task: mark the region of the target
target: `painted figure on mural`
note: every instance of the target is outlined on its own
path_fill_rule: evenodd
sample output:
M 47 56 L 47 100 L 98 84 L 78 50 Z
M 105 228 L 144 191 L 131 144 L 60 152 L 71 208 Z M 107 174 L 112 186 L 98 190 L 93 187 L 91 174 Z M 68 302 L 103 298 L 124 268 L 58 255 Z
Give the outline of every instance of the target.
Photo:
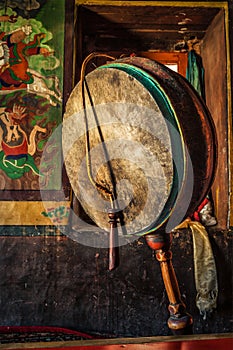
M 3 95 L 3 91 L 20 90 L 26 90 L 32 93 L 46 98 L 51 105 L 55 106 L 62 101 L 62 94 L 59 85 L 59 78 L 54 74 L 50 75 L 42 73 L 46 70 L 50 71 L 59 66 L 60 62 L 54 55 L 54 50 L 49 47 L 47 41 L 52 39 L 53 35 L 44 28 L 41 22 L 34 20 L 26 20 L 22 17 L 16 15 L 12 9 L 8 8 L 11 15 L 0 15 L 0 20 L 4 25 L 0 27 L 0 90 Z M 33 56 L 39 59 L 31 61 Z M 47 63 L 42 59 L 47 58 Z
M 2 136 L 0 156 L 0 167 L 11 179 L 15 179 L 21 177 L 26 171 L 33 170 L 34 174 L 39 175 L 39 170 L 35 164 L 32 156 L 35 154 L 36 148 L 36 139 L 35 141 L 36 133 L 39 132 L 46 133 L 46 128 L 43 128 L 37 125 L 34 126 L 29 136 L 26 133 L 23 129 L 21 125 L 22 121 L 27 115 L 26 111 L 26 107 L 22 107 L 14 104 L 12 111 L 6 108 L 0 108 L 0 123 Z
M 31 34 L 32 30 L 31 26 L 26 25 L 10 33 L 0 33 L 0 46 L 1 50 L 0 73 L 0 89 L 6 90 L 26 88 L 27 84 L 31 84 L 34 80 L 32 74 L 28 70 L 29 67 L 27 57 L 29 56 L 41 54 L 47 56 L 50 54 L 47 48 L 40 47 L 40 40 L 46 36 L 42 33 L 34 35 L 34 40 L 25 43 L 24 40 L 27 36 Z

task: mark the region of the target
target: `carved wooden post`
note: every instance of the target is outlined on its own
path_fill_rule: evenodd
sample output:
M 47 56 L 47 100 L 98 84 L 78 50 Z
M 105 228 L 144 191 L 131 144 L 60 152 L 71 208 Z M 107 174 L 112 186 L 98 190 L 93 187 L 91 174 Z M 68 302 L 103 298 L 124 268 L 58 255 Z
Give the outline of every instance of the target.
M 146 235 L 146 241 L 149 247 L 155 251 L 157 260 L 160 262 L 161 271 L 165 287 L 168 297 L 170 303 L 168 307 L 170 314 L 168 321 L 168 327 L 176 334 L 188 334 L 192 333 L 191 328 L 193 321 L 191 316 L 186 311 L 186 306 L 182 300 L 179 288 L 174 269 L 172 263 L 172 252 L 170 251 L 170 247 L 172 238 L 172 234 L 167 234 L 158 231 L 158 233 L 150 234 Z

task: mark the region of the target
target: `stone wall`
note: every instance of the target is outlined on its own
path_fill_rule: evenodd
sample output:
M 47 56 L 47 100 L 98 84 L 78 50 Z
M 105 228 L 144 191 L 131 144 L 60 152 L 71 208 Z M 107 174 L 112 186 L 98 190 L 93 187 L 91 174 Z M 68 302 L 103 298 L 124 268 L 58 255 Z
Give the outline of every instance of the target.
M 16 325 L 59 326 L 107 336 L 148 336 L 167 335 L 171 334 L 166 323 L 169 315 L 167 310 L 168 302 L 158 263 L 154 258 L 153 253 L 142 238 L 137 241 L 120 247 L 120 265 L 114 271 L 108 272 L 108 251 L 104 249 L 93 248 L 82 245 L 66 237 L 36 237 L 0 237 L 0 325 Z M 172 247 L 174 257 L 173 261 L 180 287 L 181 293 L 189 311 L 194 316 L 194 333 L 223 333 L 232 331 L 232 240 L 229 233 L 219 232 L 210 234 L 211 242 L 216 260 L 219 285 L 218 309 L 204 321 L 200 315 L 195 304 L 196 295 L 193 270 L 192 239 L 190 232 L 185 229 L 174 235 Z

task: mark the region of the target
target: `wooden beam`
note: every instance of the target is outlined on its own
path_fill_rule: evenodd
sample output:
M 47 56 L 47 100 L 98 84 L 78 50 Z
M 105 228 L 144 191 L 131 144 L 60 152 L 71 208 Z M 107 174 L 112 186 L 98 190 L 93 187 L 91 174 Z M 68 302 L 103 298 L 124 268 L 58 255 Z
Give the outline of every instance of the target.
M 129 1 L 107 0 L 75 0 L 77 6 L 78 5 L 102 5 L 123 6 L 152 6 L 150 7 L 157 6 L 170 6 L 177 7 L 181 6 L 194 7 L 198 7 L 219 8 L 223 8 L 227 9 L 228 7 L 228 2 L 226 1 L 193 1 L 188 2 L 186 1 L 134 1 L 136 0 Z
M 94 340 L 67 341 L 51 342 L 28 343 L 0 344 L 0 349 L 8 350 L 16 349 L 21 350 L 32 349 L 49 350 L 47 349 L 74 350 L 120 350 L 124 348 L 128 350 L 175 350 L 186 349 L 190 350 L 201 349 L 206 349 L 210 348 L 211 350 L 230 349 L 233 341 L 233 333 L 226 333 L 222 334 L 195 335 L 175 336 L 165 336 L 133 338 L 102 339 Z

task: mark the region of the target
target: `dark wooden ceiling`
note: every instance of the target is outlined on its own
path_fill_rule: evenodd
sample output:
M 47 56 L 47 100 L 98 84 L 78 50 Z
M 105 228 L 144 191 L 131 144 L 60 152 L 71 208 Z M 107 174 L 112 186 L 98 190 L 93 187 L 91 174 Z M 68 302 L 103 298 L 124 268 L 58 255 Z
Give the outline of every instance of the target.
M 80 6 L 78 10 L 79 20 L 81 22 L 84 45 L 89 46 L 94 46 L 92 49 L 102 50 L 100 49 L 115 50 L 123 49 L 148 50 L 172 50 L 177 43 L 193 36 L 200 40 L 204 37 L 206 31 L 213 19 L 221 9 L 220 8 L 202 7 L 144 6 L 117 6 L 90 5 L 86 6 Z

